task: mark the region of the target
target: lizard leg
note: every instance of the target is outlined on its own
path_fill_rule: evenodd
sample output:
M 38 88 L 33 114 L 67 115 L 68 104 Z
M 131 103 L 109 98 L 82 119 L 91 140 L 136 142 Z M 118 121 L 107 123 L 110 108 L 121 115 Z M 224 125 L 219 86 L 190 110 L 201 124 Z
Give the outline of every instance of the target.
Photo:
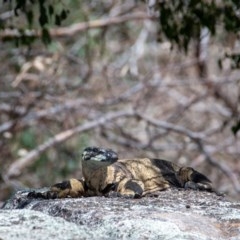
M 187 189 L 199 190 L 204 191 L 214 192 L 217 196 L 225 196 L 225 193 L 224 192 L 220 192 L 213 188 L 211 184 L 207 184 L 204 182 L 205 183 L 198 182 L 198 183 L 191 181 L 189 181 L 185 183 L 184 188 Z
M 70 197 L 74 198 L 84 196 L 85 192 L 84 186 L 84 182 L 82 180 L 74 179 L 69 179 L 71 180 L 64 181 L 60 183 L 55 184 L 52 186 L 51 186 L 49 191 L 43 192 L 38 192 L 34 191 L 29 193 L 28 196 L 34 198 L 52 199 L 59 198 L 65 198 Z
M 119 182 L 116 190 L 119 195 L 123 197 L 130 198 L 140 198 L 142 195 L 144 191 L 144 185 L 141 181 L 133 179 L 124 178 Z
M 192 168 L 188 167 L 183 167 L 179 169 L 178 176 L 183 187 L 186 188 L 194 189 L 196 190 L 211 191 L 213 190 L 211 181 L 204 175 L 201 173 L 197 171 Z

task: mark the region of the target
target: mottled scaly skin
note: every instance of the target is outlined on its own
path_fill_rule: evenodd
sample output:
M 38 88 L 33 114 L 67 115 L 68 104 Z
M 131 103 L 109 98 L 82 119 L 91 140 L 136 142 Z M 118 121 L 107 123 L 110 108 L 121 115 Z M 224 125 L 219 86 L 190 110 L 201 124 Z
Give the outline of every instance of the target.
M 155 159 L 143 158 L 141 159 L 126 159 L 120 160 L 106 167 L 100 168 L 85 178 L 85 182 L 88 188 L 96 195 L 103 195 L 131 197 L 137 198 L 143 196 L 165 190 L 171 187 L 196 189 L 201 190 L 212 191 L 212 185 L 210 181 L 207 177 L 193 169 L 188 167 L 182 168 L 172 163 L 165 160 Z
M 89 147 L 84 150 L 82 158 L 83 170 L 83 180 L 72 179 L 53 185 L 48 192 L 42 193 L 41 194 L 33 192 L 28 195 L 33 197 L 54 198 L 75 197 L 88 196 L 118 196 L 134 198 L 138 198 L 150 194 L 154 194 L 172 187 L 183 188 L 188 188 L 196 190 L 214 191 L 211 182 L 207 177 L 190 167 L 181 167 L 166 160 L 145 158 L 127 159 L 120 159 L 119 161 L 116 153 L 110 149 L 106 149 L 94 147 Z

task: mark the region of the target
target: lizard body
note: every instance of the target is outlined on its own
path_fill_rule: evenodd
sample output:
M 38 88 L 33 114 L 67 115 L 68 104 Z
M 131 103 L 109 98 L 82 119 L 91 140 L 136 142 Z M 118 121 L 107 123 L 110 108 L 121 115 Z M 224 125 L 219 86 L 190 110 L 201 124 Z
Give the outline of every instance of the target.
M 160 159 L 141 158 L 127 159 L 119 159 L 116 153 L 110 149 L 106 149 L 94 147 L 89 147 L 84 150 L 82 157 L 83 180 L 72 179 L 53 185 L 48 192 L 39 194 L 34 192 L 30 193 L 30 196 L 34 197 L 55 198 L 89 196 L 119 196 L 137 198 L 150 194 L 165 190 L 172 187 L 183 188 L 188 188 L 197 190 L 214 191 L 210 180 L 204 175 L 190 167 L 181 167 L 171 162 Z
M 85 182 L 88 188 L 95 192 L 95 195 L 104 195 L 115 191 L 119 196 L 132 197 L 139 197 L 165 190 L 171 187 L 184 188 L 189 188 L 201 190 L 212 191 L 212 186 L 211 181 L 204 175 L 189 167 L 181 167 L 168 161 L 159 159 L 142 158 L 140 159 L 121 159 L 106 167 L 100 168 L 89 175 L 90 176 L 85 177 Z

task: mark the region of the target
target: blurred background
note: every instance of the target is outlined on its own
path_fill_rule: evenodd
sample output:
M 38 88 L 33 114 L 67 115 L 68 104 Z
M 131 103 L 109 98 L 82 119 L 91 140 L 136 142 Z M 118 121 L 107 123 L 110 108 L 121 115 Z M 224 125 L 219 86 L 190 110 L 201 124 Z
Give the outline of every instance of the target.
M 0 144 L 0 202 L 4 201 L 18 189 L 45 187 L 72 177 L 81 178 L 81 154 L 84 147 L 94 145 L 113 149 L 118 152 L 119 158 L 150 157 L 166 159 L 181 165 L 191 166 L 208 176 L 219 191 L 225 192 L 233 199 L 240 199 L 240 142 L 239 137 L 240 119 L 239 115 L 240 105 L 239 45 L 240 7 L 237 1 L 158 1 L 115 0 L 100 1 L 69 0 L 65 1 L 2 1 L 0 9 Z

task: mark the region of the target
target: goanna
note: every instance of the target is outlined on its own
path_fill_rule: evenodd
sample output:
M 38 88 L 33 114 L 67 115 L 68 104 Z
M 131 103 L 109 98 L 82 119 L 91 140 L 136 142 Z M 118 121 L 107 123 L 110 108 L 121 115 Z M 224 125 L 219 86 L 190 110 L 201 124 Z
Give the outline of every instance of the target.
M 211 192 L 215 192 L 212 187 L 212 183 L 206 176 L 190 167 L 181 167 L 171 162 L 160 159 L 141 158 L 125 159 L 118 159 L 117 153 L 116 153 L 110 149 L 106 149 L 95 147 L 88 147 L 83 151 L 82 160 L 83 180 L 72 179 L 53 185 L 49 191 L 42 193 L 32 192 L 28 195 L 32 197 L 53 198 L 78 197 L 85 196 L 118 196 L 134 198 L 139 198 L 143 196 L 155 194 L 172 187 L 207 191 Z

